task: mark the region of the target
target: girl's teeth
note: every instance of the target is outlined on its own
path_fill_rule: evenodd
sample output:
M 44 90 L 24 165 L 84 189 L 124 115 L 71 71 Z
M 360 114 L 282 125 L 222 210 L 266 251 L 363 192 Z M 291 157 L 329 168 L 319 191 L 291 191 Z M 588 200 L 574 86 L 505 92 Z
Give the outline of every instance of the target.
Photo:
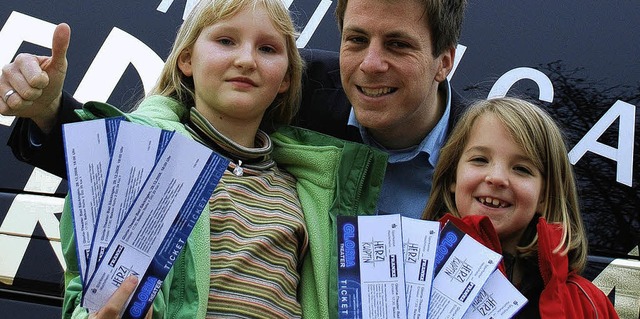
M 481 203 L 485 204 L 486 205 L 498 208 L 498 207 L 502 208 L 506 206 L 505 204 L 501 203 L 499 199 L 492 198 L 488 197 L 484 198 L 482 198 L 480 199 Z

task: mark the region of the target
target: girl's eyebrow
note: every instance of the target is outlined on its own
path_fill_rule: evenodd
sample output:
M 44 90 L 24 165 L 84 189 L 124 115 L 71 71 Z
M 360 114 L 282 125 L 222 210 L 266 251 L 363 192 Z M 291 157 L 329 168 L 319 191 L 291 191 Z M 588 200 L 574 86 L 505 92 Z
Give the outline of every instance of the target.
M 210 26 L 212 32 L 239 32 L 243 30 L 243 27 L 224 24 L 224 22 L 220 22 Z M 286 45 L 286 40 L 283 34 L 279 33 L 261 32 L 259 35 L 269 41 L 273 41 L 281 43 Z
M 490 151 L 489 147 L 478 145 L 474 146 L 472 146 L 464 150 L 463 153 L 464 154 L 475 151 L 482 152 L 488 152 Z M 534 163 L 533 162 L 532 158 L 531 158 L 525 154 L 518 154 L 514 156 L 517 161 L 525 161 L 530 163 Z
M 489 151 L 489 148 L 484 146 L 480 146 L 476 145 L 477 146 L 473 146 L 464 149 L 463 153 L 466 153 L 474 151 L 485 152 Z

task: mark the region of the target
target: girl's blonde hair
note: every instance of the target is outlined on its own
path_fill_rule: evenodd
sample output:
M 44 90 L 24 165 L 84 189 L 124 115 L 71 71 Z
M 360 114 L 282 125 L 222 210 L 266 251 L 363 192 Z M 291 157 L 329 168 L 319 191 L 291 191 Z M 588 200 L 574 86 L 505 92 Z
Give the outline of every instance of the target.
M 279 94 L 266 112 L 263 118 L 262 123 L 271 127 L 275 125 L 288 124 L 296 114 L 301 94 L 301 81 L 303 70 L 303 62 L 296 46 L 296 40 L 297 33 L 288 10 L 284 5 L 282 0 L 201 0 L 193 8 L 179 29 L 174 44 L 160 75 L 159 79 L 154 88 L 150 91 L 148 95 L 160 95 L 175 98 L 187 106 L 194 106 L 194 84 L 192 78 L 184 75 L 179 68 L 178 63 L 181 52 L 193 46 L 203 29 L 220 21 L 230 18 L 246 7 L 255 8 L 259 5 L 263 5 L 277 30 L 285 36 L 288 61 L 287 75 L 290 80 L 290 87 L 286 92 Z
M 441 150 L 440 156 L 434 172 L 432 188 L 429 201 L 422 218 L 433 220 L 440 218 L 444 213 L 449 212 L 456 216 L 461 217 L 455 206 L 455 195 L 450 190 L 450 186 L 455 182 L 457 165 L 468 140 L 471 129 L 476 119 L 487 112 L 497 117 L 505 126 L 514 140 L 523 150 L 542 174 L 543 180 L 543 195 L 544 206 L 539 213 L 549 222 L 560 223 L 563 227 L 563 237 L 561 243 L 555 248 L 554 252 L 568 253 L 570 270 L 582 271 L 586 263 L 587 253 L 587 240 L 580 212 L 575 177 L 567 153 L 564 139 L 560 129 L 553 119 L 541 108 L 522 99 L 505 97 L 479 101 L 472 105 L 462 116 L 453 130 L 446 144 Z M 530 244 L 524 247 L 517 247 L 521 254 L 530 255 L 537 251 L 537 235 Z

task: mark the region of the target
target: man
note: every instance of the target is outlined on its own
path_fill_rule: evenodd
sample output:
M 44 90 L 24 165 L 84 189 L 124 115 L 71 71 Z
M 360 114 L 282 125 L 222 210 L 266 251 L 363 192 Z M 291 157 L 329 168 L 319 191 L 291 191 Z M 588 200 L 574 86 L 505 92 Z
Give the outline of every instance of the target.
M 339 58 L 337 53 L 317 50 L 301 50 L 307 64 L 307 71 L 304 79 L 301 109 L 294 124 L 342 138 L 367 144 L 389 153 L 389 161 L 378 206 L 379 213 L 397 213 L 416 218 L 420 218 L 429 195 L 433 170 L 447 134 L 463 107 L 460 97 L 452 90 L 446 78 L 453 67 L 456 46 L 460 35 L 466 0 L 338 0 L 336 15 L 341 34 Z M 82 106 L 69 95 L 61 92 L 67 65 L 66 59 L 70 30 L 63 23 L 55 31 L 51 57 L 36 57 L 24 54 L 18 56 L 14 62 L 4 67 L 0 82 L 0 93 L 4 94 L 0 106 L 0 114 L 24 117 L 17 123 L 9 142 L 18 158 L 61 176 L 65 176 L 60 124 L 78 120 L 72 109 Z

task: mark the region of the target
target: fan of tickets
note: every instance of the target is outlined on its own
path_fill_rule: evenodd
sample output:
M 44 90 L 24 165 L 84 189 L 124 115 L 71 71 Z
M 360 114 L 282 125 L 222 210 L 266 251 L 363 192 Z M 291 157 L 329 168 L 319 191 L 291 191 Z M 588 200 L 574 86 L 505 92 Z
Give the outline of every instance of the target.
M 138 318 L 147 312 L 164 279 L 183 247 L 194 225 L 228 164 L 227 160 L 200 144 L 174 132 L 127 122 L 121 117 L 64 124 L 63 135 L 67 168 L 69 192 L 80 276 L 83 284 L 82 306 L 93 312 L 101 308 L 127 276 L 137 276 L 139 283 L 123 315 L 126 318 Z
M 438 318 L 458 319 L 463 318 L 512 318 L 528 301 L 505 277 L 497 268 L 502 257 L 463 232 L 449 221 L 441 228 L 439 222 L 420 220 L 394 215 L 348 217 L 338 215 L 338 318 L 395 318 L 399 319 Z

